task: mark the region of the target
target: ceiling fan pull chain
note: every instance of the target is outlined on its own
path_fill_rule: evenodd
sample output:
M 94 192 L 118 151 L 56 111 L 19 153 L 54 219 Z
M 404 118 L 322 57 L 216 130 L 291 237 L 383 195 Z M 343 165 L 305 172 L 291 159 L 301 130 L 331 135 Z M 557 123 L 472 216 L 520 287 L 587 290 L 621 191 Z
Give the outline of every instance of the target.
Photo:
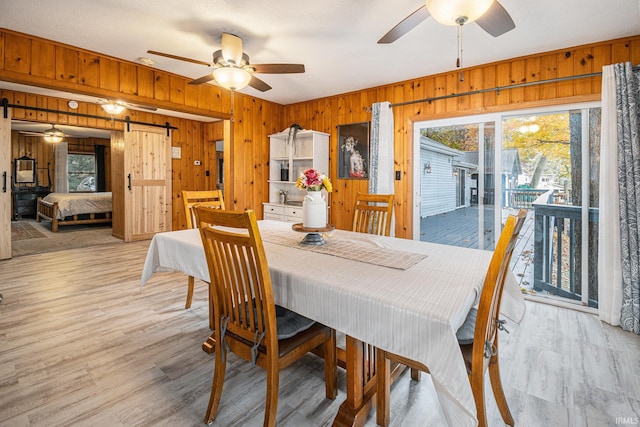
M 459 23 L 458 28 L 458 56 L 456 64 L 457 68 L 462 68 L 462 30 L 464 22 L 462 19 Z M 464 81 L 464 72 L 460 71 L 459 79 L 461 83 L 462 82 Z
M 230 90 L 231 94 L 231 122 L 233 123 L 235 122 L 234 103 L 234 89 Z

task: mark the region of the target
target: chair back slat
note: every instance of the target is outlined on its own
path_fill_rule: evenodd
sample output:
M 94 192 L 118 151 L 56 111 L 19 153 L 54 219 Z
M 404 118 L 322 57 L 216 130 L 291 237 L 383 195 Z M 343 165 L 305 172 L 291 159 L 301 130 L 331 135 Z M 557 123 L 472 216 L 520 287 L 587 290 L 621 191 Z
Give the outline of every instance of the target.
M 254 211 L 239 212 L 227 211 L 197 205 L 194 209 L 201 235 L 213 286 L 214 316 L 217 329 L 226 320 L 226 330 L 251 342 L 264 333 L 265 339 L 277 339 L 275 320 L 275 310 L 272 287 L 265 254 Z
M 369 194 L 357 193 L 356 198 L 352 231 L 364 233 L 390 236 L 391 223 L 393 211 L 393 194 Z
M 510 261 L 521 229 L 527 214 L 522 208 L 517 215 L 508 217 L 493 254 L 485 279 L 478 309 L 473 348 L 473 365 L 484 358 L 483 364 L 488 363 L 488 358 L 484 356 L 486 344 L 491 348 L 497 348 L 498 330 L 498 319 L 504 284 L 509 271 Z
M 225 209 L 222 190 L 192 191 L 187 191 L 183 190 L 181 193 L 185 212 L 186 222 L 187 228 L 196 228 L 195 214 L 192 208 L 197 205 L 221 209 Z

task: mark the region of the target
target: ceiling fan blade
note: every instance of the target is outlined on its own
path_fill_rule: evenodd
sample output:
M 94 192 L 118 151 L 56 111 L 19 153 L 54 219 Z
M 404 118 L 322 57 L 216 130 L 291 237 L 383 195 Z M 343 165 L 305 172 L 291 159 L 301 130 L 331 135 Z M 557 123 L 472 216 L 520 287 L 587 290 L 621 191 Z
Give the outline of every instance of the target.
M 222 33 L 221 43 L 222 55 L 225 61 L 229 62 L 233 61 L 234 65 L 239 65 L 242 60 L 243 50 L 242 39 L 235 35 L 228 33 Z
M 305 73 L 305 66 L 302 64 L 251 64 L 251 67 L 253 67 L 256 73 L 273 74 Z
M 263 81 L 252 75 L 249 84 L 249 86 L 253 87 L 253 88 L 263 92 L 264 92 L 269 90 L 273 88 Z
M 430 16 L 425 4 L 423 5 L 399 23 L 382 37 L 377 43 L 380 44 L 388 44 L 393 42 L 407 33 Z
M 515 28 L 515 24 L 511 17 L 504 7 L 497 1 L 495 1 L 486 13 L 475 21 L 482 29 L 494 37 L 497 37 Z
M 210 73 L 206 75 L 194 80 L 191 81 L 187 84 L 193 85 L 197 85 L 201 84 L 206 83 L 214 79 L 213 74 L 214 73 Z
M 157 109 L 158 108 L 149 106 L 138 104 L 134 104 L 126 102 L 124 104 L 125 107 L 132 109 L 152 111 L 157 111 Z
M 42 137 L 44 136 L 44 133 L 42 132 L 26 131 L 22 131 L 22 130 L 18 132 L 23 135 L 33 136 Z
M 151 54 L 165 57 L 178 60 L 206 66 L 211 66 L 211 64 L 207 62 L 196 60 L 179 56 L 160 52 L 149 50 L 148 49 L 147 53 Z

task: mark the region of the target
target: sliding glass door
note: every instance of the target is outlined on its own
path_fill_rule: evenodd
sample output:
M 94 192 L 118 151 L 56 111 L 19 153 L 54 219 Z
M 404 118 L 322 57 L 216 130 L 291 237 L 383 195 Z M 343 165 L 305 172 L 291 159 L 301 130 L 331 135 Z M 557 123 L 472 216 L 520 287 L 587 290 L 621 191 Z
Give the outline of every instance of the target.
M 597 103 L 569 107 L 541 109 L 422 122 L 414 124 L 414 155 L 417 160 L 414 174 L 415 202 L 414 213 L 414 238 L 424 241 L 489 250 L 493 250 L 507 216 L 521 209 L 527 210 L 528 216 L 512 259 L 512 267 L 524 291 L 532 295 L 568 300 L 597 308 L 597 253 L 599 170 L 600 109 Z
M 492 250 L 495 245 L 496 192 L 494 175 L 495 155 L 496 125 L 494 121 L 474 121 L 462 122 L 458 120 L 425 122 L 416 127 L 415 141 L 419 141 L 415 155 L 419 160 L 419 169 L 415 174 L 419 188 L 419 200 L 417 213 L 419 217 L 420 240 L 451 245 Z

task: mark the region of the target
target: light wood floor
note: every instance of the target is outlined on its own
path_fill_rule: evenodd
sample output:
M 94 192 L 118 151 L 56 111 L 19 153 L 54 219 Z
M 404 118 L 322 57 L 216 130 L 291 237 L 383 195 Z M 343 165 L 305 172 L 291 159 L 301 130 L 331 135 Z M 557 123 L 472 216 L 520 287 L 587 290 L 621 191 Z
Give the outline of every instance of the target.
M 192 309 L 184 310 L 186 277 L 177 273 L 157 273 L 142 290 L 138 283 L 148 243 L 114 244 L 22 257 L 0 262 L 0 292 L 5 296 L 0 306 L 0 426 L 200 426 L 206 409 L 213 370 L 213 357 L 204 353 L 199 346 L 209 334 L 205 285 L 197 281 Z M 507 398 L 518 426 L 616 426 L 616 417 L 640 417 L 640 337 L 601 323 L 592 315 L 527 301 L 528 312 L 522 324 L 502 336 L 502 369 Z M 329 426 L 344 396 L 344 373 L 339 376 L 340 394 L 335 402 L 324 400 L 322 361 L 310 355 L 281 374 L 278 422 L 281 426 Z M 263 371 L 231 355 L 219 414 L 214 426 L 257 426 L 262 425 L 265 379 Z M 439 426 L 443 423 L 428 374 L 418 383 L 412 382 L 406 373 L 392 387 L 392 426 Z M 503 426 L 490 395 L 489 399 L 490 426 Z M 372 412 L 366 425 L 375 426 L 375 416 Z

